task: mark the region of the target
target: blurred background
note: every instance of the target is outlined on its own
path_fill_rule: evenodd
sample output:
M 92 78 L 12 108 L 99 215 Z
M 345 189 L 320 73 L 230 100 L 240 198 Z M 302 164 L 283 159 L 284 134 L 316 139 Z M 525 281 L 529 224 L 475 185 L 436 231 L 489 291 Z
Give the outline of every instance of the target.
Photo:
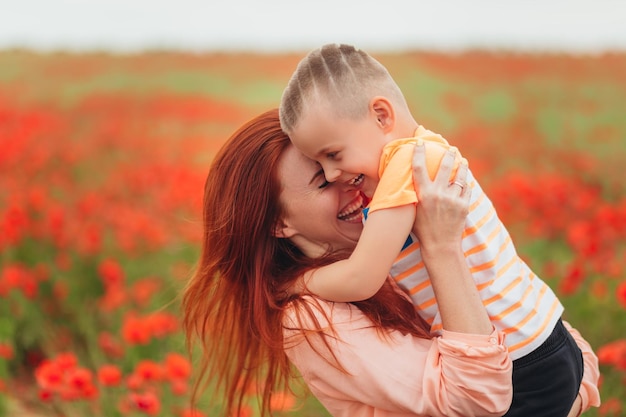
M 558 293 L 566 307 L 565 318 L 578 328 L 600 355 L 603 405 L 586 416 L 626 416 L 626 189 L 623 171 L 626 158 L 626 1 L 397 1 L 240 1 L 0 0 L 0 416 L 220 416 L 221 405 L 202 401 L 194 407 L 189 404 L 192 370 L 181 333 L 178 297 L 197 259 L 203 184 L 213 155 L 236 128 L 258 113 L 279 105 L 280 95 L 298 61 L 311 49 L 328 42 L 350 43 L 368 51 L 388 68 L 406 95 L 416 119 L 460 148 L 510 231 L 522 257 Z M 314 398 L 278 392 L 273 407 L 277 415 L 328 416 Z M 249 395 L 245 416 L 257 416 L 257 398 Z

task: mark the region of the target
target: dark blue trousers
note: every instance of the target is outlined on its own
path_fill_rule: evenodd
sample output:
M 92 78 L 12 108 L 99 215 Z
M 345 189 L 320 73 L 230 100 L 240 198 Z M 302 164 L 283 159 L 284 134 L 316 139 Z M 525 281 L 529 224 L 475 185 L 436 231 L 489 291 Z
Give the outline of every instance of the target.
M 553 417 L 566 416 L 578 394 L 583 374 L 583 361 L 582 354 L 575 341 L 564 326 L 560 319 L 549 338 L 538 348 L 526 356 L 513 361 L 513 402 L 505 417 Z

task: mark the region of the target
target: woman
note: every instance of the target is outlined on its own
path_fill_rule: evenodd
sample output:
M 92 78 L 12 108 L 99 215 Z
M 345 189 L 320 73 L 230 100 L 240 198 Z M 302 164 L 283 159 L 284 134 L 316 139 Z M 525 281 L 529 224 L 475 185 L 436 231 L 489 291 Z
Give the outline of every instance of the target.
M 297 152 L 280 128 L 276 109 L 256 117 L 236 132 L 215 158 L 205 186 L 204 235 L 200 266 L 186 289 L 183 300 L 188 344 L 197 336 L 203 345 L 201 375 L 217 384 L 217 395 L 224 397 L 227 415 L 236 415 L 245 394 L 255 387 L 261 393 L 263 412 L 268 412 L 272 391 L 286 389 L 293 374 L 290 361 L 298 368 L 308 386 L 333 415 L 387 415 L 391 416 L 450 415 L 503 415 L 511 400 L 511 366 L 501 334 L 495 332 L 476 293 L 460 247 L 460 235 L 467 210 L 467 195 L 459 195 L 459 187 L 448 187 L 451 157 L 443 160 L 440 176 L 430 183 L 419 164 L 420 150 L 416 151 L 416 175 L 421 193 L 414 232 L 418 233 L 446 330 L 441 338 L 430 339 L 427 325 L 421 320 L 406 297 L 390 281 L 370 300 L 350 304 L 325 302 L 301 293 L 293 287 L 303 272 L 350 255 L 361 231 L 360 192 L 340 185 L 326 183 L 320 167 Z M 456 180 L 464 181 L 464 172 L 460 169 Z

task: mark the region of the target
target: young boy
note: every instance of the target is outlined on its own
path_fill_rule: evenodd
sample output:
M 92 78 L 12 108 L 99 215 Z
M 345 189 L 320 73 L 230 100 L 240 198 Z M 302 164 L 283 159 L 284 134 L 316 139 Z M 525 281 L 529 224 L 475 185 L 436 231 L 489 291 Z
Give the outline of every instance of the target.
M 352 257 L 303 276 L 302 288 L 331 301 L 356 301 L 370 297 L 378 290 L 389 273 L 409 295 L 421 314 L 431 325 L 431 330 L 435 335 L 442 330 L 437 304 L 421 257 L 419 243 L 413 235 L 406 240 L 414 221 L 418 193 L 413 186 L 411 160 L 416 142 L 425 144 L 429 175 L 433 178 L 445 152 L 455 152 L 457 164 L 466 163 L 445 139 L 419 125 L 412 116 L 402 93 L 386 69 L 371 56 L 351 46 L 330 44 L 311 52 L 299 64 L 283 94 L 280 107 L 281 127 L 304 154 L 320 163 L 329 182 L 339 181 L 361 189 L 371 200 L 363 232 Z M 554 293 L 518 256 L 507 231 L 496 215 L 495 208 L 469 172 L 467 184 L 451 179 L 450 187 L 458 187 L 460 194 L 471 191 L 470 209 L 463 238 L 463 249 L 481 297 L 494 326 L 505 334 L 511 357 L 514 361 L 514 400 L 507 416 L 566 416 L 579 393 L 582 409 L 599 405 L 597 359 L 590 350 L 585 352 L 585 362 L 591 368 L 583 381 L 583 357 L 561 320 L 564 308 Z

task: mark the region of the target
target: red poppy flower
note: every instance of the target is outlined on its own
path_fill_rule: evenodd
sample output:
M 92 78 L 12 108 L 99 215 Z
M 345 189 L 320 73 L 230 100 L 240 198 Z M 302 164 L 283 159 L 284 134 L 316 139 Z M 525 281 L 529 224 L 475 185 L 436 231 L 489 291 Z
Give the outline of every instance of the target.
M 180 354 L 176 353 L 168 353 L 165 359 L 165 369 L 167 374 L 169 378 L 174 379 L 186 379 L 190 377 L 192 371 L 191 364 L 188 359 L 184 356 Z
M 119 385 L 122 379 L 122 373 L 120 369 L 115 365 L 107 364 L 100 367 L 98 371 L 98 379 L 101 384 L 105 386 L 115 386 Z
M 6 342 L 0 342 L 0 358 L 7 360 L 11 360 L 12 359 L 14 355 L 14 351 L 12 345 Z
M 159 399 L 155 393 L 151 392 L 147 392 L 143 393 L 130 393 L 128 397 L 132 408 L 139 411 L 149 415 L 156 415 L 160 412 L 161 404 Z

